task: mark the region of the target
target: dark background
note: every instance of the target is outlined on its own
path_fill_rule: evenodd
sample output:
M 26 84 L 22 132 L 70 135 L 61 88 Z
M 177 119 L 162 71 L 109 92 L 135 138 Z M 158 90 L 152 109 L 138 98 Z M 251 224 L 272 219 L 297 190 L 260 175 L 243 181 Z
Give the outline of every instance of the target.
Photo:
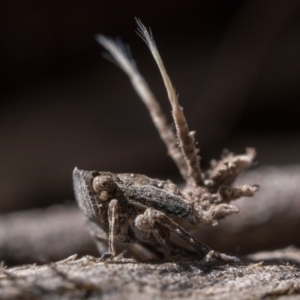
M 116 67 L 101 57 L 102 50 L 93 37 L 99 32 L 109 36 L 119 36 L 130 45 L 134 57 L 141 72 L 147 80 L 168 115 L 170 108 L 159 72 L 146 46 L 135 33 L 136 27 L 134 17 L 139 17 L 145 25 L 150 26 L 172 81 L 180 95 L 179 101 L 184 108 L 191 131 L 196 130 L 204 166 L 208 165 L 210 159 L 218 157 L 224 146 L 239 153 L 247 146 L 256 146 L 259 164 L 295 164 L 299 162 L 300 142 L 298 137 L 300 108 L 299 104 L 300 88 L 300 2 L 295 0 L 279 1 L 210 1 L 156 1 L 81 1 L 77 0 L 55 1 L 11 1 L 0 3 L 0 95 L 1 99 L 0 122 L 0 212 L 47 206 L 53 203 L 73 202 L 71 173 L 74 167 L 90 170 L 143 173 L 153 177 L 168 178 L 180 181 L 178 173 L 155 129 L 145 107 L 135 94 L 126 76 Z

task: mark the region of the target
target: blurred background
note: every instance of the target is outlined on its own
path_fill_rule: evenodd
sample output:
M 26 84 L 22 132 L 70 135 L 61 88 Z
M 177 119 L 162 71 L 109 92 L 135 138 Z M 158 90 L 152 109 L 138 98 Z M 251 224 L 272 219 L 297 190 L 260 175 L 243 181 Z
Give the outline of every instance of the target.
M 300 109 L 299 101 L 300 93 L 300 2 L 296 0 L 270 0 L 226 1 L 222 0 L 148 1 L 127 1 L 75 0 L 55 1 L 13 0 L 0 3 L 0 95 L 1 99 L 0 122 L 0 213 L 39 207 L 43 208 L 55 203 L 74 203 L 71 174 L 74 167 L 90 170 L 142 173 L 152 177 L 170 178 L 177 182 L 182 181 L 174 164 L 168 156 L 146 109 L 133 90 L 129 81 L 122 71 L 102 57 L 103 50 L 93 38 L 99 33 L 114 37 L 120 36 L 129 45 L 139 68 L 170 118 L 170 107 L 159 72 L 146 46 L 135 32 L 136 28 L 134 17 L 139 17 L 145 25 L 150 26 L 172 81 L 176 88 L 191 130 L 195 130 L 201 151 L 203 165 L 208 166 L 210 159 L 218 157 L 224 147 L 238 153 L 248 146 L 257 147 L 259 164 L 283 165 L 299 163 L 300 157 L 299 121 Z

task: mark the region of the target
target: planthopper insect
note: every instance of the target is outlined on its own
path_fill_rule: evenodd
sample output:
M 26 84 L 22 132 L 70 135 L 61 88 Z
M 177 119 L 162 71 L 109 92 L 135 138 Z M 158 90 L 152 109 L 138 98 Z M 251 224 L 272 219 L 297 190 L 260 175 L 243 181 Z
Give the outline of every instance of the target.
M 115 174 L 108 172 L 86 171 L 75 168 L 73 172 L 73 177 L 75 196 L 79 206 L 89 221 L 93 237 L 97 240 L 103 242 L 103 233 L 107 233 L 108 241 L 108 250 L 102 253 L 102 259 L 113 258 L 117 256 L 115 242 L 136 243 L 155 253 L 161 248 L 168 255 L 178 255 L 185 256 L 186 252 L 182 248 L 174 246 L 170 239 L 170 233 L 177 235 L 194 249 L 202 258 L 206 256 L 230 263 L 240 262 L 238 258 L 214 251 L 208 246 L 193 238 L 186 229 L 186 224 L 193 228 L 203 225 L 214 225 L 221 219 L 238 211 L 237 207 L 229 203 L 233 200 L 243 197 L 252 197 L 258 189 L 258 185 L 250 185 L 234 186 L 234 181 L 240 173 L 251 165 L 255 156 L 255 150 L 247 147 L 245 155 L 235 155 L 229 152 L 224 152 L 220 160 L 212 160 L 210 169 L 205 172 L 201 171 L 199 152 L 195 145 L 194 132 L 190 132 L 183 111 L 178 102 L 178 97 L 167 73 L 151 32 L 137 18 L 138 32 L 149 48 L 158 66 L 164 82 L 172 109 L 172 115 L 175 126 L 175 131 L 168 124 L 159 104 L 138 69 L 128 50 L 120 40 L 115 41 L 102 35 L 96 37 L 97 41 L 107 50 L 110 60 L 114 61 L 129 77 L 134 88 L 141 99 L 145 104 L 160 135 L 167 148 L 169 154 L 177 166 L 185 182 L 181 189 L 169 180 L 164 181 L 150 178 L 139 174 Z

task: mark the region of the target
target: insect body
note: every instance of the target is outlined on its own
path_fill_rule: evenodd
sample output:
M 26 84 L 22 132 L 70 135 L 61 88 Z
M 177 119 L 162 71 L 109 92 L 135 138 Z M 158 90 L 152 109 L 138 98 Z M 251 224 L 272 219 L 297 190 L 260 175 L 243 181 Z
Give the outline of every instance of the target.
M 185 253 L 180 249 L 174 249 L 169 242 L 170 230 L 177 234 L 203 256 L 207 255 L 212 249 L 195 239 L 175 222 L 171 219 L 174 217 L 186 218 L 191 224 L 196 223 L 193 208 L 174 184 L 169 181 L 161 181 L 149 178 L 143 175 L 137 174 L 114 174 L 107 172 L 85 171 L 75 168 L 73 174 L 75 193 L 76 198 L 80 207 L 88 218 L 103 230 L 109 233 L 108 239 L 109 251 L 103 255 L 106 257 L 112 257 L 116 255 L 114 244 L 114 240 L 125 242 L 134 242 L 152 245 L 159 244 L 169 255 L 176 255 Z M 212 255 L 224 261 L 237 261 L 237 259 L 214 251 Z
M 201 171 L 198 150 L 195 145 L 194 132 L 190 132 L 176 93 L 169 78 L 152 36 L 141 22 L 137 20 L 140 34 L 148 46 L 160 70 L 170 100 L 176 132 L 169 126 L 159 104 L 138 70 L 135 63 L 123 44 L 119 41 L 114 41 L 103 36 L 97 36 L 97 40 L 108 52 L 114 61 L 129 77 L 134 88 L 148 109 L 156 127 L 171 156 L 185 181 L 185 185 L 180 189 L 169 180 L 163 181 L 149 178 L 139 174 L 113 174 L 109 172 L 85 171 L 74 168 L 73 177 L 75 195 L 79 206 L 93 226 L 94 236 L 103 241 L 103 232 L 108 233 L 108 251 L 101 255 L 105 258 L 114 257 L 116 253 L 114 241 L 138 243 L 153 251 L 160 247 L 170 255 L 185 254 L 182 249 L 174 247 L 170 240 L 170 232 L 175 233 L 202 256 L 208 255 L 226 262 L 237 262 L 238 259 L 215 251 L 194 238 L 178 224 L 177 219 L 186 220 L 191 226 L 208 225 L 214 225 L 221 219 L 238 211 L 237 207 L 228 203 L 243 196 L 250 197 L 259 189 L 256 185 L 233 186 L 235 179 L 242 171 L 251 165 L 255 155 L 255 150 L 248 148 L 244 155 L 236 155 L 225 151 L 220 160 L 211 162 L 211 168 L 205 172 Z

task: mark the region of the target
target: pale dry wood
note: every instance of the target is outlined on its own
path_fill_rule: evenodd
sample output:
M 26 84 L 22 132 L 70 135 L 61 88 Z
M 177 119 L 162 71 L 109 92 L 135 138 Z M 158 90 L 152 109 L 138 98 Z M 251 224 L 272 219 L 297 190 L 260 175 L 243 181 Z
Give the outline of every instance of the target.
M 254 256 L 251 262 L 233 266 L 221 264 L 215 261 L 187 261 L 163 263 L 139 262 L 128 259 L 123 259 L 118 262 L 112 261 L 102 262 L 95 258 L 88 256 L 78 259 L 73 255 L 59 262 L 39 266 L 33 265 L 26 265 L 13 268 L 1 269 L 0 278 L 1 299 L 134 299 L 207 299 L 211 300 L 220 299 L 268 299 L 278 297 L 282 299 L 299 299 L 300 291 L 300 250 L 291 248 L 276 252 L 277 257 L 281 252 L 280 261 L 275 259 L 271 264 L 265 264 Z M 266 254 L 263 259 L 273 258 L 272 252 Z

